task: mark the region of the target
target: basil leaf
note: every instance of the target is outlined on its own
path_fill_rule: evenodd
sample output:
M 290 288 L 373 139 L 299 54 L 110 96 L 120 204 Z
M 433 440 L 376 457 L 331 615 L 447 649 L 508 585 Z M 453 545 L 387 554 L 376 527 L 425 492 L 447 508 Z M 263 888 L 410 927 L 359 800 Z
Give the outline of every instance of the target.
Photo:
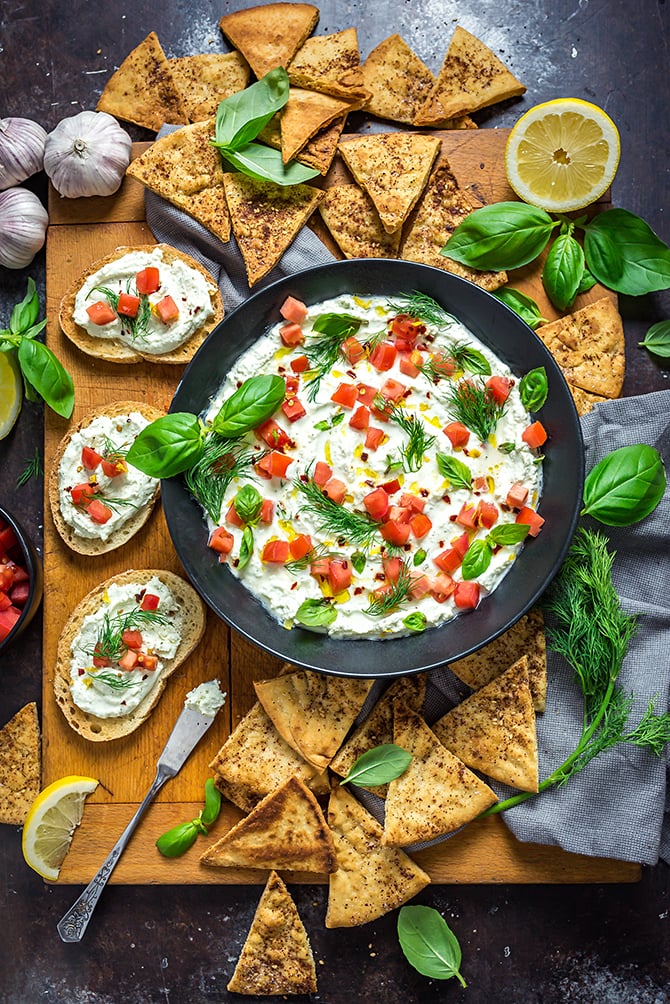
M 575 295 L 579 295 L 588 291 L 596 284 L 597 280 L 585 265 L 584 266 L 579 285 Z
M 427 553 L 424 549 L 420 549 L 415 552 L 413 559 L 413 563 L 414 567 L 418 567 L 425 561 L 427 556 Z
M 670 320 L 665 320 L 652 325 L 648 330 L 643 341 L 638 345 L 646 348 L 651 352 L 663 358 L 670 358 Z
M 474 210 L 460 223 L 441 251 L 443 255 L 475 268 L 486 270 L 503 270 L 516 268 L 530 263 L 544 250 L 552 231 L 558 224 L 545 211 L 517 202 L 501 202 Z
M 334 416 L 331 423 L 331 427 L 334 428 L 340 425 L 344 420 L 345 416 L 344 412 L 340 412 Z
M 216 138 L 213 145 L 236 150 L 248 144 L 255 139 L 274 114 L 286 104 L 289 94 L 289 77 L 284 67 L 277 67 L 266 74 L 254 84 L 230 96 L 219 103 L 216 116 Z
M 171 477 L 184 471 L 195 464 L 202 452 L 203 444 L 203 436 L 201 426 L 197 416 L 187 413 L 173 413 L 155 420 L 143 429 L 136 438 L 126 456 L 127 462 L 149 476 L 159 478 Z
M 472 486 L 472 474 L 466 464 L 456 458 L 444 453 L 436 452 L 436 460 L 439 472 L 445 478 L 449 480 L 452 487 L 456 489 L 461 488 L 470 489 Z
M 300 623 L 308 627 L 326 627 L 332 624 L 335 620 L 337 615 L 337 611 L 334 606 L 327 598 L 322 599 L 310 599 L 306 600 L 301 604 L 296 613 L 296 620 Z
M 528 524 L 506 523 L 493 527 L 487 536 L 486 540 L 491 544 L 498 545 L 512 545 L 522 542 L 527 536 L 530 528 Z
M 242 539 L 239 552 L 237 568 L 241 570 L 248 564 L 253 553 L 254 544 L 253 532 L 251 526 L 246 526 L 243 531 Z
M 600 282 L 618 292 L 630 295 L 641 295 L 670 287 L 670 248 L 660 240 L 644 220 L 629 211 L 621 209 L 610 209 L 596 216 L 585 228 L 585 254 L 589 269 Z
M 455 976 L 464 988 L 466 984 L 459 970 L 462 958 L 459 942 L 438 911 L 431 907 L 416 905 L 402 907 L 399 912 L 397 930 L 401 948 L 408 961 L 419 973 L 432 979 L 447 979 Z
M 22 374 L 26 380 L 52 410 L 66 419 L 71 416 L 74 405 L 74 386 L 72 378 L 50 349 L 42 343 L 32 339 L 21 338 L 18 349 L 18 360 Z
M 464 556 L 461 568 L 462 576 L 464 580 L 471 580 L 476 578 L 488 569 L 492 558 L 492 550 L 490 545 L 484 540 L 473 540 Z
M 403 774 L 412 760 L 412 755 L 401 747 L 391 743 L 375 747 L 362 754 L 354 763 L 341 784 L 353 782 L 362 787 L 372 787 L 390 782 Z
M 181 855 L 187 851 L 194 843 L 198 835 L 198 828 L 193 821 L 178 825 L 160 836 L 156 842 L 156 846 L 162 855 L 168 857 L 176 857 Z
M 584 251 L 569 231 L 559 235 L 552 245 L 546 259 L 542 274 L 542 281 L 545 289 L 551 301 L 559 311 L 565 311 L 575 298 L 582 277 L 584 266 Z
M 600 522 L 612 526 L 628 526 L 643 519 L 655 509 L 664 494 L 666 483 L 666 475 L 661 456 L 653 447 L 643 444 L 638 444 L 620 448 L 607 455 L 589 473 L 584 484 L 584 507 L 580 515 L 588 514 Z
M 9 329 L 12 334 L 17 335 L 17 334 L 24 335 L 26 331 L 36 324 L 37 318 L 39 314 L 39 300 L 34 280 L 30 277 L 27 278 L 27 291 L 22 301 L 13 307 L 10 319 Z
M 361 551 L 355 551 L 351 556 L 352 565 L 355 571 L 359 574 L 361 574 L 365 567 L 367 559 L 365 553 Z
M 497 446 L 498 451 L 505 454 L 510 454 L 514 452 L 517 448 L 514 442 L 503 442 Z
M 535 412 L 542 408 L 547 399 L 548 391 L 548 382 L 545 367 L 539 367 L 530 371 L 523 376 L 519 385 L 519 390 L 522 403 L 525 409 L 529 412 Z
M 295 161 L 285 165 L 280 151 L 255 143 L 250 143 L 242 148 L 234 151 L 227 148 L 221 148 L 221 154 L 230 165 L 242 173 L 258 181 L 269 181 L 284 187 L 308 181 L 319 175 L 318 171 L 307 167 Z
M 474 374 L 485 375 L 491 375 L 491 370 L 490 365 L 487 359 L 480 351 L 469 348 L 460 348 L 456 355 L 458 364 L 465 370 Z
M 225 438 L 235 438 L 257 427 L 270 417 L 283 401 L 286 390 L 285 380 L 276 375 L 260 375 L 249 378 L 225 401 L 212 423 L 214 431 Z
M 415 611 L 407 616 L 403 620 L 403 624 L 410 630 L 417 633 L 423 632 L 426 628 L 427 624 L 427 619 L 424 613 L 419 611 Z
M 200 813 L 200 819 L 203 824 L 208 827 L 212 825 L 217 819 L 220 813 L 222 798 L 221 792 L 216 787 L 214 779 L 208 778 L 205 783 L 205 804 L 203 809 Z
M 244 485 L 237 493 L 233 501 L 234 508 L 241 520 L 246 523 L 251 523 L 255 522 L 259 515 L 263 504 L 263 499 L 257 489 L 252 485 Z
M 317 316 L 314 320 L 312 327 L 315 332 L 327 334 L 343 339 L 357 332 L 363 323 L 362 319 L 345 313 L 325 313 Z
M 548 322 L 541 314 L 539 307 L 535 301 L 524 293 L 511 287 L 505 287 L 494 292 L 493 295 L 504 303 L 513 310 L 534 330 L 540 325 Z

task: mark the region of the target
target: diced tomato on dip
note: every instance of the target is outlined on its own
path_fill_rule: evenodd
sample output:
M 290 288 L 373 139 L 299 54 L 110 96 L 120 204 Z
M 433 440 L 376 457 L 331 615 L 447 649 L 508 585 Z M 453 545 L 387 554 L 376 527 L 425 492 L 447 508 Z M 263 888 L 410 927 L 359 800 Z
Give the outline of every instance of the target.
M 97 301 L 86 308 L 86 311 L 91 321 L 98 326 L 103 326 L 112 322 L 117 319 L 117 315 L 113 308 L 105 301 Z
M 272 451 L 264 457 L 255 465 L 261 475 L 270 478 L 274 477 L 285 478 L 289 465 L 293 462 L 293 458 L 289 457 L 282 453 L 276 451 Z
M 139 661 L 139 653 L 133 649 L 129 648 L 121 657 L 118 662 L 118 665 L 121 670 L 130 671 L 136 667 Z
M 539 533 L 543 526 L 545 521 L 536 511 L 529 507 L 524 506 L 518 513 L 516 519 L 516 523 L 520 524 L 529 525 L 528 535 L 535 538 Z
M 82 466 L 87 470 L 94 471 L 102 462 L 102 456 L 90 446 L 84 446 L 82 449 L 81 458 Z
M 498 519 L 499 511 L 495 504 L 481 499 L 477 507 L 477 521 L 479 525 L 487 529 L 491 529 Z
M 179 315 L 179 309 L 173 298 L 169 295 L 165 295 L 155 306 L 155 310 L 162 322 L 167 325 L 172 323 L 178 319 Z
M 381 372 L 387 371 L 391 369 L 395 361 L 397 352 L 395 345 L 389 342 L 379 342 L 374 348 L 370 356 L 370 362 L 375 368 Z
M 305 303 L 292 296 L 288 296 L 281 306 L 279 311 L 281 315 L 285 320 L 299 324 L 307 317 L 308 309 Z
M 365 440 L 365 447 L 370 450 L 374 451 L 378 449 L 385 437 L 385 433 L 384 430 L 370 426 L 367 430 Z
M 306 412 L 305 408 L 298 398 L 294 395 L 286 398 L 281 407 L 283 412 L 289 421 L 293 422 L 305 416 Z
M 101 464 L 103 472 L 106 476 L 111 478 L 116 477 L 127 472 L 128 466 L 124 459 L 120 457 L 114 460 L 102 459 Z
M 383 398 L 388 401 L 397 402 L 403 398 L 407 391 L 406 385 L 401 382 L 391 378 L 388 378 L 381 387 L 380 393 Z
M 352 578 L 352 571 L 350 562 L 345 559 L 333 558 L 330 562 L 328 573 L 332 590 L 335 595 L 349 588 Z
M 368 429 L 370 418 L 370 411 L 365 405 L 359 405 L 355 410 L 349 420 L 349 426 L 362 431 Z
M 449 573 L 442 571 L 430 580 L 430 591 L 432 596 L 436 602 L 443 603 L 455 592 L 456 584 Z
M 463 609 L 473 609 L 478 605 L 480 597 L 480 587 L 478 583 L 470 581 L 457 582 L 453 596 L 456 607 Z
M 469 441 L 470 433 L 466 426 L 458 422 L 452 422 L 444 427 L 443 431 L 450 441 L 455 449 L 465 447 Z
M 213 530 L 208 541 L 208 546 L 220 554 L 229 554 L 233 548 L 234 542 L 234 536 L 221 525 Z
M 514 381 L 509 378 L 501 376 L 492 376 L 486 382 L 486 388 L 496 403 L 500 405 L 504 404 L 508 397 Z
M 354 407 L 358 398 L 356 385 L 348 383 L 340 383 L 333 394 L 331 396 L 331 400 L 335 403 L 339 404 L 343 407 L 350 409 Z
M 313 546 L 311 538 L 308 534 L 300 534 L 289 542 L 289 548 L 292 560 L 299 560 L 305 557 L 313 550 Z
M 290 365 L 291 369 L 296 373 L 302 373 L 309 369 L 310 364 L 307 355 L 301 355 L 291 360 Z
M 145 295 L 157 291 L 160 286 L 160 280 L 159 269 L 156 267 L 150 266 L 136 273 L 135 283 L 137 291 L 140 295 Z
M 88 503 L 87 511 L 92 521 L 98 524 L 103 524 L 109 521 L 113 514 L 113 510 L 99 499 L 94 498 Z
M 275 504 L 272 499 L 263 499 L 260 512 L 260 521 L 267 525 L 271 524 L 274 517 Z
M 477 514 L 476 507 L 470 503 L 464 503 L 456 518 L 456 523 L 468 529 L 476 530 L 477 524 L 476 520 Z
M 313 476 L 314 483 L 319 487 L 323 488 L 328 481 L 332 476 L 332 470 L 328 464 L 322 461 L 317 461 L 315 465 Z
M 122 642 L 130 649 L 139 649 L 142 647 L 143 641 L 142 635 L 140 631 L 136 629 L 126 629 L 122 634 Z
M 70 490 L 70 495 L 74 506 L 88 507 L 96 492 L 96 487 L 87 482 L 73 486 Z
M 421 539 L 427 535 L 432 528 L 432 522 L 426 514 L 419 512 L 410 517 L 409 522 L 412 533 L 416 539 Z
M 325 484 L 323 488 L 324 493 L 333 501 L 339 504 L 343 502 L 346 494 L 347 488 L 346 484 L 340 480 L 332 476 Z
M 411 356 L 403 354 L 399 363 L 399 368 L 403 375 L 413 378 L 419 375 L 420 371 L 419 367 L 412 360 Z
M 405 545 L 409 540 L 411 529 L 409 523 L 401 523 L 395 520 L 390 519 L 382 525 L 380 531 L 383 538 L 392 545 L 401 546 Z
M 123 292 L 118 295 L 117 310 L 118 314 L 131 318 L 137 317 L 141 303 L 140 297 L 127 293 Z
M 273 540 L 266 543 L 263 549 L 261 560 L 267 563 L 285 564 L 289 559 L 289 543 L 285 540 Z
M 510 488 L 506 497 L 506 503 L 510 508 L 517 509 L 522 508 L 525 504 L 529 494 L 529 489 L 519 482 L 515 482 Z
M 346 338 L 342 344 L 341 350 L 346 359 L 352 365 L 354 365 L 365 357 L 365 348 L 357 338 L 353 335 Z
M 274 419 L 269 419 L 255 430 L 255 434 L 274 450 L 283 451 L 283 448 L 291 444 L 291 440 L 287 433 L 278 424 Z
M 158 608 L 160 601 L 160 597 L 155 594 L 146 592 L 142 598 L 140 605 L 140 609 L 152 611 Z
M 387 493 L 382 487 L 378 487 L 363 497 L 363 505 L 371 517 L 381 522 L 387 514 L 389 507 L 389 498 Z
M 437 555 L 433 558 L 433 562 L 440 570 L 449 574 L 455 572 L 462 563 L 463 558 L 455 548 L 448 548 Z
M 280 328 L 280 338 L 284 345 L 288 347 L 293 347 L 304 342 L 304 335 L 299 324 L 293 323 L 288 323 Z
M 547 433 L 543 425 L 540 421 L 535 421 L 524 430 L 521 435 L 522 440 L 532 449 L 538 448 L 544 444 L 548 438 Z

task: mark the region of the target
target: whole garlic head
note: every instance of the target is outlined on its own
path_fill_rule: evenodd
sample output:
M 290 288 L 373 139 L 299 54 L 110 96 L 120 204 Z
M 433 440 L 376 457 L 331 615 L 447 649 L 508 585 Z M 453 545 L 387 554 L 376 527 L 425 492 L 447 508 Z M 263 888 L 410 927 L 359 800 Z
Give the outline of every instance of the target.
M 0 120 L 0 190 L 11 188 L 42 170 L 44 149 L 47 133 L 37 122 L 25 118 L 9 117 Z
M 104 112 L 84 111 L 70 118 L 63 119 L 47 137 L 44 155 L 44 168 L 56 190 L 63 196 L 70 198 L 111 195 L 119 188 L 130 159 L 132 143 L 131 138 L 112 116 Z
M 0 266 L 12 269 L 20 269 L 30 264 L 34 256 L 44 243 L 48 221 L 48 215 L 37 196 L 32 191 L 16 186 L 0 193 Z

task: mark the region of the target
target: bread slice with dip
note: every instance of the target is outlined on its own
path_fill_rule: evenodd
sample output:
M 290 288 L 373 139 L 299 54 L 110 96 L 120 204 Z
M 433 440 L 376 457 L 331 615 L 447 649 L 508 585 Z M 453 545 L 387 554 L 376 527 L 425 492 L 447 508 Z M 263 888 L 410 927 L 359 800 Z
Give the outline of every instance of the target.
M 57 703 L 71 728 L 85 739 L 96 742 L 113 740 L 130 734 L 146 720 L 157 703 L 170 677 L 194 650 L 204 634 L 206 619 L 205 606 L 195 590 L 179 576 L 167 570 L 131 569 L 103 581 L 82 599 L 70 615 L 59 637 L 53 683 Z
M 91 265 L 70 287 L 61 301 L 59 321 L 64 334 L 84 353 L 114 363 L 135 363 L 144 361 L 172 364 L 186 364 L 223 316 L 224 308 L 220 292 L 213 278 L 194 258 L 166 244 L 120 247 Z

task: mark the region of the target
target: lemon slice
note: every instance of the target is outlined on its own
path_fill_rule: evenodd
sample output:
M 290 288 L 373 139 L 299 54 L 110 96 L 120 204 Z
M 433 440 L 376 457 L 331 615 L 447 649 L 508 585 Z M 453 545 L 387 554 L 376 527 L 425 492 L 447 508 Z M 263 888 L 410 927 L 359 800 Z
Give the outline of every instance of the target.
M 23 828 L 22 849 L 25 862 L 46 880 L 57 880 L 60 868 L 70 846 L 74 830 L 81 821 L 86 798 L 98 786 L 98 781 L 89 777 L 77 776 L 66 776 L 54 782 L 39 793 L 29 810 Z
M 21 408 L 22 400 L 22 382 L 18 364 L 13 353 L 7 352 L 0 352 L 0 440 L 6 437 L 15 423 Z
M 508 181 L 515 192 L 524 202 L 551 212 L 566 212 L 581 209 L 596 201 L 608 188 L 615 176 L 620 157 L 620 143 L 617 128 L 607 114 L 596 105 L 574 98 L 562 98 L 537 105 L 522 116 L 512 129 L 506 146 L 505 164 Z

